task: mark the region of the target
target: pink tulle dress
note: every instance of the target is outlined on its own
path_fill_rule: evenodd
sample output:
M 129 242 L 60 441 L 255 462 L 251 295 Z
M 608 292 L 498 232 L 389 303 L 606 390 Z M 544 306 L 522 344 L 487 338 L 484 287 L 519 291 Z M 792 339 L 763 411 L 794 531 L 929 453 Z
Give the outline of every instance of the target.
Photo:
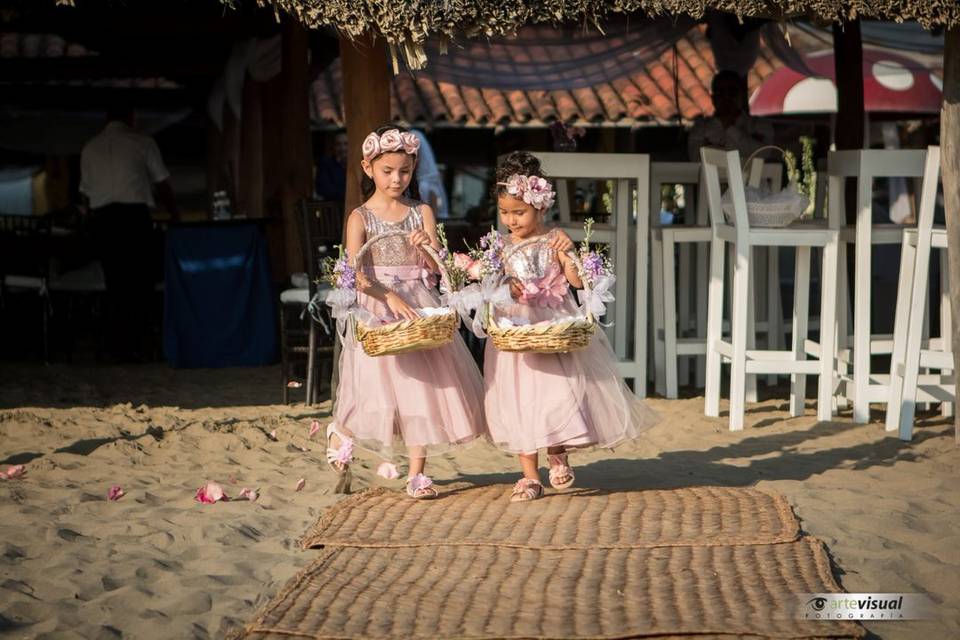
M 340 377 L 334 417 L 338 430 L 353 438 L 357 445 L 386 458 L 408 454 L 407 447 L 418 447 L 417 456 L 441 453 L 456 445 L 465 444 L 485 433 L 483 406 L 483 383 L 479 369 L 458 333 L 452 342 L 439 348 L 396 355 L 370 357 L 363 350 L 352 331 L 347 330 L 340 361 Z M 363 257 L 362 270 L 366 275 L 398 293 L 414 308 L 439 307 L 440 303 L 434 287 L 435 275 L 426 269 L 419 252 L 403 235 L 377 242 Z M 409 232 L 423 227 L 423 218 L 418 206 L 413 206 L 400 222 L 383 221 L 365 207 L 360 208 L 368 239 L 385 232 L 400 230 Z M 396 320 L 385 304 L 367 295 L 358 294 L 358 304 L 385 323 Z
M 542 448 L 562 445 L 573 448 L 594 446 L 611 447 L 625 440 L 633 438 L 659 421 L 657 414 L 646 406 L 623 382 L 617 370 L 614 354 L 602 330 L 598 330 L 587 347 L 573 352 L 552 354 L 500 352 L 488 341 L 485 349 L 484 376 L 486 388 L 485 405 L 488 429 L 492 440 L 499 448 L 512 453 L 533 453 Z M 498 309 L 494 317 L 511 319 L 515 324 L 541 322 L 561 317 L 581 315 L 567 285 L 554 250 L 542 243 L 532 243 L 518 249 L 509 256 L 504 267 L 507 274 L 518 279 L 524 290 L 524 299 Z

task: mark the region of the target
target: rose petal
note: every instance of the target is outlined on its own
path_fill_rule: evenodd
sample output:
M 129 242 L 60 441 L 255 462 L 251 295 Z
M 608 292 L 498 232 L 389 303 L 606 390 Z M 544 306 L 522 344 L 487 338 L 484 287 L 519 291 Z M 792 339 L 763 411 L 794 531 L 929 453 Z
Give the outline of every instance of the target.
M 227 498 L 223 490 L 222 486 L 214 482 L 210 482 L 197 490 L 195 497 L 196 500 L 204 504 L 212 504 L 222 500 L 226 500 Z
M 313 438 L 320 430 L 321 426 L 318 420 L 314 420 L 311 424 L 309 432 L 309 438 Z
M 242 488 L 238 496 L 238 499 L 246 499 L 252 502 L 256 501 L 259 496 L 258 489 Z
M 305 480 L 304 478 L 300 478 L 297 482 L 295 488 L 295 492 L 299 492 L 300 491 L 304 488 L 305 484 Z
M 109 488 L 107 495 L 109 501 L 115 501 L 121 499 L 125 494 L 125 492 L 120 485 L 114 485 Z
M 400 477 L 399 472 L 394 464 L 387 462 L 383 462 L 378 466 L 377 473 L 381 477 L 392 480 Z
M 26 471 L 25 466 L 21 464 L 22 465 L 15 465 L 8 467 L 8 468 L 4 475 L 6 479 L 11 479 L 20 478 L 26 475 Z

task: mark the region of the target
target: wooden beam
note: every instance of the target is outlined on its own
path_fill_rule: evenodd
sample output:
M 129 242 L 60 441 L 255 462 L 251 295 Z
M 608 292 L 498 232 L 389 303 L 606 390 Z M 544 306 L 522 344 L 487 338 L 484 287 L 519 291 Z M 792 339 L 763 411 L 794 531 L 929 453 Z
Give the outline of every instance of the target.
M 361 163 L 361 148 L 363 140 L 368 133 L 390 119 L 390 77 L 384 40 L 369 36 L 364 39 L 352 40 L 341 38 L 340 47 L 343 75 L 343 91 L 344 117 L 347 130 L 349 148 L 345 202 L 345 216 L 362 203 L 360 184 L 362 174 Z
M 941 130 L 940 134 L 943 187 L 948 244 L 948 267 L 952 321 L 952 344 L 955 379 L 960 380 L 960 27 L 953 27 L 946 32 L 944 58 L 943 103 L 941 114 Z M 960 412 L 954 409 L 955 441 L 960 445 Z M 956 384 L 955 393 L 960 392 L 960 384 Z
M 53 80 L 83 80 L 125 78 L 213 78 L 223 71 L 223 61 L 218 59 L 199 59 L 195 56 L 189 57 L 165 57 L 143 54 L 135 56 L 96 55 L 73 57 L 25 58 L 0 59 L 0 77 L 6 82 L 45 82 Z
M 200 96 L 187 89 L 174 88 L 166 89 L 132 88 L 59 85 L 13 84 L 4 86 L 2 103 L 6 107 L 17 107 L 89 110 L 100 110 L 118 103 L 131 104 L 135 107 L 159 107 L 178 108 L 191 107 L 201 103 L 205 96 Z

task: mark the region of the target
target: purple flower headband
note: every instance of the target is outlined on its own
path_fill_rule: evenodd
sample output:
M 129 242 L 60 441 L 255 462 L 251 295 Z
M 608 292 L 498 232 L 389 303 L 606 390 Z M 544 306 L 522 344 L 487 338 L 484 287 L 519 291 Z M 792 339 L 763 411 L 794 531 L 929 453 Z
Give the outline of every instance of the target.
M 509 195 L 521 200 L 539 210 L 547 210 L 553 205 L 555 198 L 555 192 L 547 180 L 538 176 L 526 176 L 515 174 L 509 178 L 507 182 L 501 182 L 497 184 L 505 187 L 505 192 Z
M 417 155 L 420 147 L 420 140 L 413 132 L 401 132 L 397 129 L 390 129 L 379 135 L 375 132 L 371 132 L 365 139 L 362 145 L 362 154 L 364 159 L 369 161 L 384 153 L 402 151 L 410 155 Z

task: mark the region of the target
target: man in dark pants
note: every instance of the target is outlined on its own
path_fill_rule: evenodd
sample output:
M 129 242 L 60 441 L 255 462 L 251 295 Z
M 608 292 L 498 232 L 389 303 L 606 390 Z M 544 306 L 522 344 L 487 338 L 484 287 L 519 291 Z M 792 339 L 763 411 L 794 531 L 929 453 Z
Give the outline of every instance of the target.
M 133 108 L 126 105 L 119 105 L 107 111 L 107 126 L 86 144 L 82 150 L 80 190 L 88 199 L 92 217 L 92 224 L 104 272 L 107 292 L 106 325 L 108 346 L 118 360 L 143 361 L 149 354 L 146 330 L 148 326 L 151 300 L 154 284 L 151 247 L 152 225 L 150 210 L 155 205 L 154 194 L 175 220 L 180 216 L 167 171 L 154 139 L 135 132 Z

